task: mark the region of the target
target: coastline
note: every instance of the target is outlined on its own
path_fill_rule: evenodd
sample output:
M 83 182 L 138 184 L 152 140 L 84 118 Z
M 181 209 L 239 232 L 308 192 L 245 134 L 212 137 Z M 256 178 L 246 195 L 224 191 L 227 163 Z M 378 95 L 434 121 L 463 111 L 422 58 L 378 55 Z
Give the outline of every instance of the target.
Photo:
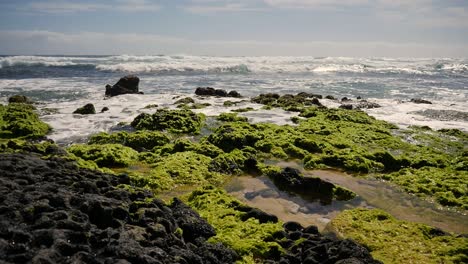
M 408 130 L 402 130 L 389 123 L 375 119 L 361 110 L 338 109 L 328 108 L 322 105 L 322 96 L 304 93 L 295 95 L 261 95 L 252 98 L 228 99 L 232 102 L 241 102 L 235 109 L 225 105 L 226 99 L 215 97 L 228 110 L 239 109 L 240 113 L 214 117 L 207 116 L 195 108 L 202 107 L 198 102 L 212 101 L 211 96 L 194 96 L 195 100 L 181 101 L 167 109 L 168 102 L 147 108 L 140 104 L 141 114 L 130 123 L 122 123 L 113 129 L 114 133 L 93 135 L 88 143 L 81 141 L 64 149 L 51 142 L 37 143 L 48 133 L 49 129 L 30 129 L 23 135 L 17 132 L 3 133 L 2 152 L 34 152 L 47 159 L 53 159 L 57 156 L 75 161 L 78 166 L 103 171 L 114 175 L 123 173 L 129 176 L 132 184 L 150 190 L 157 195 L 178 186 L 219 186 L 215 187 L 203 187 L 180 197 L 212 225 L 218 234 L 207 241 L 219 242 L 234 249 L 246 263 L 258 258 L 280 260 L 285 252 L 294 252 L 298 246 L 303 247 L 318 234 L 305 231 L 304 227 L 288 230 L 274 242 L 270 241 L 272 235 L 281 230 L 281 222 L 270 220 L 268 212 L 257 211 L 240 203 L 219 188 L 226 177 L 235 177 L 242 174 L 262 175 L 281 180 L 275 184 L 291 193 L 298 195 L 314 186 L 323 186 L 313 191 L 325 196 L 327 201 L 353 200 L 352 191 L 315 178 L 310 181 L 300 174 L 292 174 L 283 168 L 264 163 L 270 159 L 285 160 L 300 159 L 306 169 L 336 168 L 353 173 L 355 177 L 375 177 L 396 183 L 403 191 L 413 193 L 444 206 L 450 206 L 459 210 L 462 218 L 466 216 L 467 197 L 463 189 L 466 177 L 466 149 L 468 138 L 466 132 L 454 129 L 433 130 L 426 127 L 413 127 Z M 406 222 L 400 222 L 414 232 L 423 234 L 429 232 L 430 236 L 413 235 L 416 241 L 423 240 L 430 245 L 433 258 L 456 262 L 465 259 L 462 253 L 466 248 L 467 239 L 461 234 L 452 234 L 423 225 Z M 398 262 L 398 258 L 389 261 L 385 254 L 385 241 L 373 238 L 365 223 L 358 223 L 363 227 L 356 232 L 345 231 L 350 223 L 332 220 L 331 225 L 336 230 L 340 230 L 340 237 L 351 237 L 374 251 L 373 255 L 386 263 Z M 274 111 L 278 108 L 285 113 L 295 112 L 294 116 L 284 125 L 252 122 L 244 117 L 255 111 Z M 253 237 L 254 244 L 238 244 L 242 239 L 231 236 L 240 230 L 251 230 Z M 372 224 L 376 221 L 391 226 L 396 220 L 376 212 L 377 218 L 370 217 L 368 224 Z M 29 105 L 11 103 L 7 108 L 27 108 L 31 113 L 25 123 L 37 122 L 37 117 Z M 376 209 L 354 209 L 341 213 L 338 218 L 351 214 L 371 214 Z M 299 234 L 307 234 L 296 247 L 280 240 L 286 237 L 287 242 Z M 265 106 L 250 109 L 242 106 L 243 100 L 251 101 Z M 223 218 L 223 209 L 226 215 L 235 215 L 231 224 L 235 229 L 224 229 L 229 220 Z M 383 243 L 384 255 L 380 249 L 374 248 L 372 243 Z M 449 242 L 449 248 L 440 244 L 440 236 Z M 421 256 L 409 249 L 409 260 L 412 253 L 418 260 Z M 206 206 L 217 199 L 221 199 L 218 205 Z M 259 230 L 252 227 L 263 222 L 271 227 L 260 225 Z M 450 180 L 444 179 L 445 173 L 452 173 Z M 372 241 L 360 239 L 365 233 Z M 226 198 L 233 201 L 237 206 L 225 202 Z M 368 258 L 364 250 L 361 258 Z M 411 239 L 412 234 L 408 234 L 404 239 Z M 339 239 L 328 243 L 341 243 Z

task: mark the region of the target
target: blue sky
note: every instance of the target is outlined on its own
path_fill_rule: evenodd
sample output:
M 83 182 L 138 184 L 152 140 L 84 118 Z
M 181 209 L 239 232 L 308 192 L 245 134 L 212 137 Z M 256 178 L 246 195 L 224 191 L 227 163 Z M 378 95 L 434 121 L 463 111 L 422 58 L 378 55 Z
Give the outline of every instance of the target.
M 76 0 L 0 0 L 0 54 L 184 54 L 207 55 L 270 55 L 351 56 L 439 57 L 468 57 L 468 0 L 219 0 Z

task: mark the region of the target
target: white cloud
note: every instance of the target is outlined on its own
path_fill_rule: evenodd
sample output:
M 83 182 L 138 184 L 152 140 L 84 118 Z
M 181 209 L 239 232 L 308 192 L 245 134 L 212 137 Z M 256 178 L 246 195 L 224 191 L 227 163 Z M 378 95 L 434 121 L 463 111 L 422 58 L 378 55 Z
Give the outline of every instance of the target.
M 46 1 L 32 2 L 22 9 L 28 11 L 32 11 L 44 13 L 64 13 L 87 12 L 92 12 L 104 10 L 117 10 L 127 12 L 138 12 L 142 11 L 149 12 L 156 11 L 160 10 L 161 6 L 152 2 L 148 0 L 124 0 L 104 1 L 102 4 L 98 1 L 93 2 L 95 3 L 64 0 L 50 0 Z
M 116 34 L 91 32 L 69 33 L 64 33 L 45 31 L 0 31 L 0 50 L 6 54 L 74 54 L 78 55 L 95 54 L 180 54 L 234 56 L 339 56 L 364 57 L 377 56 L 400 57 L 468 57 L 468 44 L 458 45 L 432 45 L 424 43 L 395 43 L 373 42 L 336 42 L 324 41 L 302 42 L 286 42 L 242 41 L 228 41 L 206 40 L 201 41 L 150 34 Z
M 256 1 L 250 0 L 252 1 L 242 0 L 223 0 L 219 1 L 213 0 L 191 0 L 192 3 L 187 5 L 182 6 L 183 10 L 193 13 L 204 14 L 209 13 L 232 12 L 244 12 L 261 11 L 265 9 L 260 8 L 256 5 Z

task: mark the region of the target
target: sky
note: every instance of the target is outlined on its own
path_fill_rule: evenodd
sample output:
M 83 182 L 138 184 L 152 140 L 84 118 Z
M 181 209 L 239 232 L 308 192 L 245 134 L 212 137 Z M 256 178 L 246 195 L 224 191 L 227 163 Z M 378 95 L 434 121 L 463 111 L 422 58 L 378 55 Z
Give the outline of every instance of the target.
M 468 57 L 468 0 L 217 0 L 23 0 L 0 0 L 0 54 L 9 55 L 56 54 L 91 55 L 132 54 L 180 54 L 226 56 L 338 56 L 361 57 Z

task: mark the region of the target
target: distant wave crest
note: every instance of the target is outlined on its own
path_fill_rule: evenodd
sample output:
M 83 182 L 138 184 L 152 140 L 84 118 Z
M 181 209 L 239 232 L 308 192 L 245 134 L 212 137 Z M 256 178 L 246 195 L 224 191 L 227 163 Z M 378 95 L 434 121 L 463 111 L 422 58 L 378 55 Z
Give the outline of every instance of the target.
M 12 68 L 18 71 L 25 69 L 30 70 L 34 67 L 60 67 L 70 69 L 81 69 L 93 71 L 145 73 L 176 74 L 230 73 L 235 74 L 258 73 L 301 73 L 324 74 L 354 73 L 359 74 L 363 73 L 378 74 L 409 74 L 413 75 L 458 74 L 465 75 L 468 71 L 468 64 L 466 60 L 458 59 L 434 59 L 372 58 L 328 57 L 225 57 L 182 55 L 117 55 L 115 56 L 8 56 L 0 57 L 0 70 Z
M 146 63 L 138 62 L 136 63 L 129 63 L 107 64 L 101 64 L 96 66 L 96 69 L 103 71 L 123 72 L 142 73 L 204 73 L 202 72 L 211 73 L 247 73 L 251 71 L 247 66 L 243 64 L 235 65 L 220 65 L 216 66 L 208 65 L 193 65 L 195 64 L 188 65 L 182 64 L 176 65 L 172 65 L 164 63 Z

